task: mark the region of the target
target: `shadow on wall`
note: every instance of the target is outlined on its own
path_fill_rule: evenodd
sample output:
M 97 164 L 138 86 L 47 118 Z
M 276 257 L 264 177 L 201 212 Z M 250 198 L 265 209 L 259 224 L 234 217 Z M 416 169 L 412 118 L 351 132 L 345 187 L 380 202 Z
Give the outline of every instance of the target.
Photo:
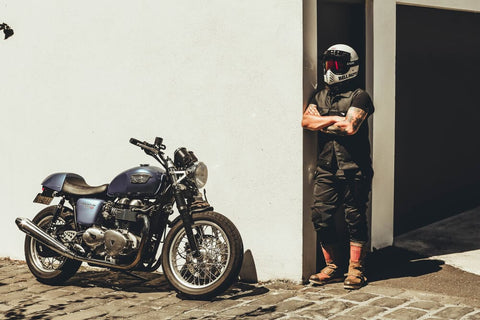
M 244 254 L 243 264 L 242 265 L 239 276 L 240 277 L 240 281 L 246 283 L 257 283 L 258 281 L 257 273 L 255 264 L 252 253 L 250 249 L 247 249 Z

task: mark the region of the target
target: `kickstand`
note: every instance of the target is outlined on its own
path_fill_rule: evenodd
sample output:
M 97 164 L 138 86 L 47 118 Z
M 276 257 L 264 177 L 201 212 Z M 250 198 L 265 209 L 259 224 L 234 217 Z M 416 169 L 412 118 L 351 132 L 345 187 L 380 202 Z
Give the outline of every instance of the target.
M 149 281 L 149 279 L 142 277 L 133 273 L 129 271 L 122 270 L 121 272 L 125 274 L 129 275 L 135 278 L 145 281 Z

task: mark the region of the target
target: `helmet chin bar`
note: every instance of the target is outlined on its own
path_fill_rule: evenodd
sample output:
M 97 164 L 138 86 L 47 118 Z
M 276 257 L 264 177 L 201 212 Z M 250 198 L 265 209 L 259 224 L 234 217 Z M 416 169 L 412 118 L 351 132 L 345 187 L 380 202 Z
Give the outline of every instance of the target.
M 349 69 L 347 73 L 343 74 L 336 74 L 329 70 L 328 71 L 324 73 L 324 81 L 327 85 L 331 85 L 349 80 L 353 79 L 354 78 L 358 75 L 359 68 L 358 66 L 354 66 Z

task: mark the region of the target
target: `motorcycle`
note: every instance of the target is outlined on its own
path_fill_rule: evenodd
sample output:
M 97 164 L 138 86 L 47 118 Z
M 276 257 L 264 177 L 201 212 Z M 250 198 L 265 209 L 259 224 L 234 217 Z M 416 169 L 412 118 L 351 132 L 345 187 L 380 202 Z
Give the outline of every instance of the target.
M 131 138 L 129 142 L 137 146 L 160 163 L 161 167 L 143 164 L 120 173 L 110 183 L 99 186 L 89 186 L 81 175 L 70 173 L 53 173 L 42 182 L 42 192 L 35 197 L 34 202 L 49 205 L 55 197 L 59 198 L 58 204 L 44 208 L 31 221 L 26 218 L 17 218 L 16 223 L 19 229 L 27 234 L 24 245 L 26 262 L 32 274 L 42 283 L 54 285 L 62 283 L 72 277 L 84 261 L 93 266 L 105 267 L 130 273 L 136 270 L 153 272 L 161 266 L 166 279 L 173 288 L 187 298 L 202 299 L 214 297 L 229 288 L 238 278 L 243 258 L 243 245 L 240 233 L 229 219 L 214 211 L 200 191 L 207 183 L 208 173 L 206 165 L 198 160 L 194 153 L 182 147 L 175 150 L 173 160 L 164 154 L 165 146 L 162 138 L 157 137 L 153 144 Z M 175 204 L 179 213 L 176 218 L 171 220 Z

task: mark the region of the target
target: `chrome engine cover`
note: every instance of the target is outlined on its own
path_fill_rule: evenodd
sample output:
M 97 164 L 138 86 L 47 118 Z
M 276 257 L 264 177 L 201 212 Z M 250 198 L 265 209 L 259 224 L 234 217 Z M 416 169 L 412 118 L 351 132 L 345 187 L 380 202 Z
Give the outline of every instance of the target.
M 101 228 L 97 227 L 90 227 L 92 228 L 88 228 L 83 234 L 82 237 L 84 242 L 89 246 L 93 248 L 95 248 L 104 243 L 104 237 L 105 233 Z
M 117 230 L 113 230 L 109 229 L 104 234 L 104 240 L 106 252 L 109 256 L 115 257 L 121 254 L 127 254 L 134 250 L 138 248 L 139 242 L 136 236 L 131 233 L 126 231 L 122 233 L 121 231 Z

